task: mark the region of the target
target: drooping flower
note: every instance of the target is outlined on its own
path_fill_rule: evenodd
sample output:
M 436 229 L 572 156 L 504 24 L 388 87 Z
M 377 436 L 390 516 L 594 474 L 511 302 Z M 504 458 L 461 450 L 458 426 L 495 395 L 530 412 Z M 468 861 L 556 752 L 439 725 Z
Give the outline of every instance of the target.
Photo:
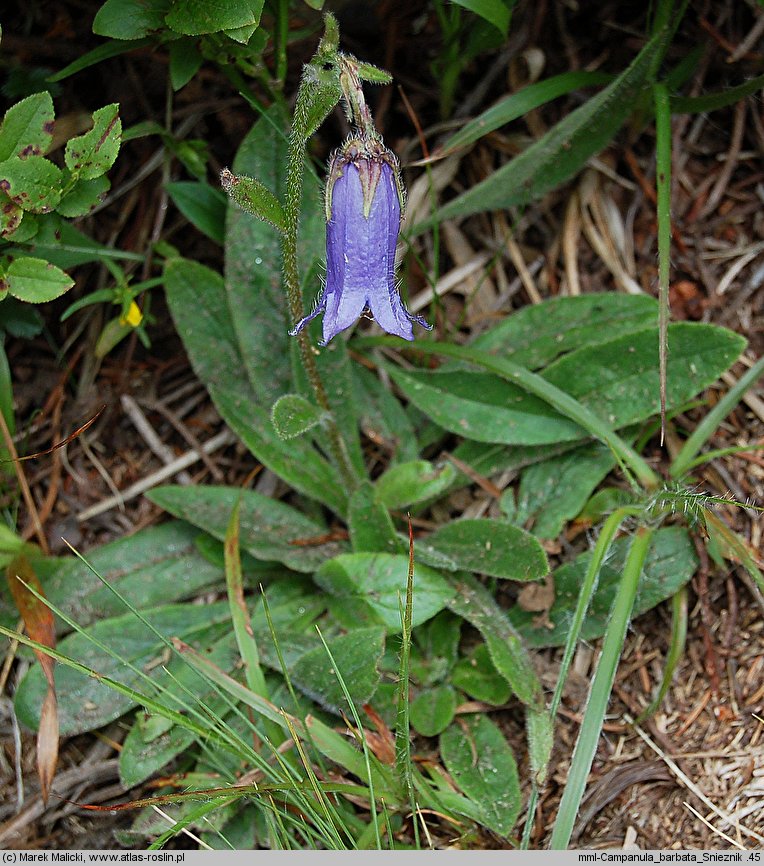
M 428 329 L 428 323 L 421 317 L 410 314 L 405 308 L 395 285 L 395 252 L 400 227 L 402 194 L 395 157 L 377 137 L 360 137 L 348 141 L 331 159 L 326 191 L 326 251 L 327 263 L 326 284 L 313 311 L 294 326 L 289 334 L 296 335 L 319 313 L 323 313 L 323 345 L 350 326 L 367 310 L 384 331 L 413 341 L 413 321 Z

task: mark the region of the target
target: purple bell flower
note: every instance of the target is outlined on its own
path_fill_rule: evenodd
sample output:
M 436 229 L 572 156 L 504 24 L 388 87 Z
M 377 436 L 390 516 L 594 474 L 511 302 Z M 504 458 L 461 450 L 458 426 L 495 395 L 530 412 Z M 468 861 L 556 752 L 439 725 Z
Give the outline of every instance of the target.
M 366 309 L 383 330 L 407 340 L 414 340 L 412 322 L 431 328 L 422 317 L 410 314 L 404 307 L 395 284 L 395 253 L 401 218 L 402 189 L 399 184 L 396 159 L 378 139 L 361 138 L 350 140 L 332 157 L 326 191 L 326 253 L 327 263 L 326 284 L 313 311 L 297 323 L 289 333 L 294 336 L 319 314 L 323 313 L 323 339 L 320 345 L 325 345 L 339 333 L 353 325 Z

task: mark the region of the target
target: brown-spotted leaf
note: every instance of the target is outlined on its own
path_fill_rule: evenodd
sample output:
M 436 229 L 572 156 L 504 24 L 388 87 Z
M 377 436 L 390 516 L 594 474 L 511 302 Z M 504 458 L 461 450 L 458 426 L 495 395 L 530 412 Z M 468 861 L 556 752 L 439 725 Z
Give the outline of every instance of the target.
M 30 591 L 29 586 L 42 597 L 44 593 L 39 580 L 30 562 L 24 554 L 19 554 L 7 565 L 6 574 L 13 599 L 24 621 L 27 634 L 38 643 L 51 647 L 56 645 L 54 618 L 52 612 L 43 601 Z M 42 707 L 37 740 L 37 763 L 43 798 L 46 803 L 57 765 L 59 731 L 58 711 L 53 671 L 54 659 L 39 650 L 34 650 L 48 683 L 48 690 Z

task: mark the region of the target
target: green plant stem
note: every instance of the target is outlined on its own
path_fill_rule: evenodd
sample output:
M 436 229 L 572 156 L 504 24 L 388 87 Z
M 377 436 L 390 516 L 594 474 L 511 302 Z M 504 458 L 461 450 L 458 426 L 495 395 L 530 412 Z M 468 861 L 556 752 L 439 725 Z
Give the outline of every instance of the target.
M 251 91 L 246 79 L 236 67 L 230 64 L 218 65 L 219 69 L 241 96 L 259 116 L 266 113 L 266 104 L 257 99 Z M 261 80 L 261 84 L 269 91 L 269 95 L 273 95 L 268 87 L 267 82 Z
M 613 606 L 611 610 L 609 623 L 574 751 L 570 769 L 550 841 L 550 850 L 567 850 L 586 783 L 596 751 L 599 738 L 636 595 L 639 579 L 653 534 L 652 529 L 643 526 L 638 529 L 632 542 Z
M 283 87 L 287 71 L 287 47 L 289 31 L 289 4 L 288 0 L 279 0 L 277 8 L 276 43 L 276 79 L 280 84 Z
M 672 166 L 671 109 L 668 89 L 665 84 L 657 83 L 654 86 L 654 101 L 656 136 L 657 213 L 658 265 L 659 299 L 659 365 L 661 421 L 661 443 L 665 435 L 668 345 L 668 324 L 670 313 L 669 290 L 671 231 L 671 188 Z
M 412 814 L 412 820 L 417 850 L 419 846 L 419 837 L 410 744 L 410 714 L 409 691 L 410 655 L 413 613 L 414 543 L 409 517 L 409 561 L 405 608 L 399 599 L 401 622 L 401 646 L 395 732 L 396 777 L 399 783 L 404 789 L 409 802 Z
M 764 373 L 764 358 L 762 358 L 749 369 L 702 420 L 692 434 L 687 440 L 670 467 L 670 474 L 672 478 L 679 478 L 683 475 L 696 463 L 695 459 L 703 445 L 708 441 L 723 420 L 739 402 L 745 393 Z
M 303 170 L 305 139 L 295 127 L 290 135 L 287 167 L 285 212 L 286 230 L 281 236 L 284 281 L 291 320 L 295 323 L 303 319 L 303 307 L 298 270 L 297 243 L 299 224 L 299 214 L 303 188 Z M 358 482 L 343 439 L 335 420 L 318 368 L 307 330 L 302 330 L 297 336 L 301 361 L 318 404 L 327 414 L 325 425 L 328 438 L 328 447 L 342 478 L 345 487 L 350 493 L 356 489 Z
M 606 444 L 620 461 L 632 471 L 639 482 L 646 490 L 653 490 L 660 486 L 660 478 L 642 457 L 603 421 L 580 402 L 539 375 L 519 365 L 493 355 L 470 348 L 439 342 L 420 342 L 416 346 L 417 351 L 429 355 L 441 355 L 464 361 L 487 370 L 516 385 L 525 391 L 538 397 L 577 424 L 590 435 Z M 356 346 L 399 346 L 398 338 L 374 337 L 357 340 Z
M 764 443 L 756 444 L 733 446 L 727 448 L 715 449 L 704 453 L 693 459 L 686 467 L 686 471 L 689 471 L 700 465 L 722 457 L 753 451 L 764 449 Z

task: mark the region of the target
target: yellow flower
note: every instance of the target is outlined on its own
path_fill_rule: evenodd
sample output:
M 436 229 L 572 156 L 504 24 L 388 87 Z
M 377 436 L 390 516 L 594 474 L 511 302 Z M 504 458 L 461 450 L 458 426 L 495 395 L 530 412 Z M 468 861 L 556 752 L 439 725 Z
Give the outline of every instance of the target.
M 135 328 L 142 323 L 143 315 L 141 310 L 135 301 L 132 301 L 126 315 L 120 317 L 120 324 L 125 325 L 129 325 Z

